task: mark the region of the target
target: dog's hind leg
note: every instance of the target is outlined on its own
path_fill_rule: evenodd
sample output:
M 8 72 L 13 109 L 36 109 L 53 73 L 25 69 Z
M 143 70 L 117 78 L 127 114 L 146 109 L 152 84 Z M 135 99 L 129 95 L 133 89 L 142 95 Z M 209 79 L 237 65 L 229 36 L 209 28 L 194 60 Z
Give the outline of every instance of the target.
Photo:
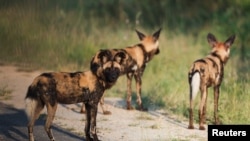
M 50 139 L 50 141 L 55 141 L 53 134 L 52 135 L 51 125 L 55 116 L 56 111 L 57 107 L 57 103 L 55 103 L 52 107 L 52 105 L 48 103 L 46 104 L 47 110 L 47 115 L 48 113 L 45 125 L 45 131 L 46 131 L 48 136 Z
M 218 104 L 220 89 L 219 91 L 219 86 L 215 86 L 214 89 L 214 115 L 215 123 L 216 125 L 220 124 L 219 118 L 218 115 Z
M 131 101 L 132 97 L 131 99 L 132 92 L 131 88 L 132 82 L 133 73 L 129 73 L 128 75 L 127 73 L 127 108 L 128 110 L 132 110 L 133 108 L 131 105 Z
M 29 120 L 28 118 L 29 121 L 27 126 L 28 126 L 29 141 L 34 141 L 33 129 L 35 122 L 39 117 L 40 113 L 44 107 L 44 104 L 40 101 L 38 101 L 34 99 L 27 98 L 26 100 L 27 108 L 26 106 L 26 111 L 29 117 L 28 116 Z
M 192 93 L 193 89 L 192 91 L 192 87 L 190 84 L 190 91 L 189 104 L 190 104 L 189 107 L 189 122 L 188 129 L 194 129 L 194 114 L 193 110 L 194 104 L 194 99 Z
M 199 129 L 201 130 L 205 130 L 204 124 L 205 120 L 204 118 L 206 117 L 204 117 L 205 113 L 204 109 L 207 109 L 205 108 L 204 107 L 206 103 L 207 95 L 207 87 L 204 85 L 202 85 L 201 90 L 201 100 L 199 108 Z
M 189 100 L 190 104 L 189 113 L 189 122 L 188 129 L 194 129 L 194 125 L 193 122 L 194 118 L 193 113 L 193 102 L 194 104 L 193 90 L 191 83 L 190 85 L 190 96 Z
M 189 122 L 188 129 L 194 129 L 194 125 L 193 122 L 194 119 L 193 114 L 193 102 L 192 98 L 190 98 L 190 102 L 189 115 Z
M 136 101 L 138 106 L 138 110 L 142 111 L 146 111 L 147 109 L 143 107 L 141 96 L 141 87 L 142 83 L 141 76 L 140 74 L 138 74 L 134 75 L 134 76 L 136 83 L 136 88 L 137 100 Z
M 205 124 L 206 122 L 206 113 L 207 107 L 206 109 L 207 103 L 207 95 L 205 101 L 203 108 L 202 117 L 202 123 Z M 206 94 L 208 95 L 208 89 L 204 89 L 206 90 Z

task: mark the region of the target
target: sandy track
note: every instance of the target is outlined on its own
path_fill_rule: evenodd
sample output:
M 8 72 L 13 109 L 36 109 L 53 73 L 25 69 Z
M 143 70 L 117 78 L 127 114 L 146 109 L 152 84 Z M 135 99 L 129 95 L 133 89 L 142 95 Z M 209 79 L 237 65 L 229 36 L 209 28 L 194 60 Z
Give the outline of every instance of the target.
M 106 97 L 105 102 L 112 113 L 112 115 L 103 115 L 100 107 L 97 117 L 97 129 L 99 138 L 103 141 L 148 141 L 180 141 L 178 140 L 187 141 L 207 141 L 207 130 L 203 131 L 198 130 L 197 128 L 193 130 L 187 130 L 188 123 L 184 119 L 183 121 L 179 119 L 174 117 L 174 115 L 170 116 L 165 116 L 164 111 L 160 110 L 150 110 L 147 112 L 142 112 L 134 110 L 132 111 L 128 111 L 124 109 L 125 105 L 124 99 L 118 98 L 110 98 Z M 12 66 L 0 66 L 0 89 L 4 86 L 8 89 L 12 91 L 10 99 L 6 100 L 1 100 L 1 102 L 12 105 L 18 109 L 24 109 L 25 106 L 24 99 L 28 86 L 36 76 L 42 73 L 38 71 L 30 72 L 25 72 L 17 71 L 17 68 Z M 54 123 L 62 127 L 67 129 L 72 132 L 78 133 L 79 135 L 84 136 L 85 115 L 79 113 L 80 108 L 80 104 L 72 104 L 70 105 L 59 105 Z M 46 114 L 45 109 L 42 113 Z M 194 126 L 198 127 L 197 125 Z

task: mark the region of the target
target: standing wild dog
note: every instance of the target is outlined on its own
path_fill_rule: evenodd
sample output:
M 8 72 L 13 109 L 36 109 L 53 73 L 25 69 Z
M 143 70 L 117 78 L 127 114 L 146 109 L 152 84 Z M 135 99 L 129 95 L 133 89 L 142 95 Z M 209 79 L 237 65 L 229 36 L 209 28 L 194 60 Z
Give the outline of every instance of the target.
M 219 94 L 220 90 L 219 89 L 223 79 L 224 71 L 224 66 L 229 58 L 230 51 L 230 47 L 233 43 L 235 39 L 235 35 L 234 35 L 230 37 L 224 42 L 218 42 L 213 34 L 209 33 L 207 37 L 208 42 L 212 48 L 212 50 L 210 54 L 204 58 L 195 61 L 190 69 L 188 74 L 190 90 L 190 99 L 189 120 L 189 124 L 188 128 L 190 129 L 194 129 L 193 120 L 193 102 L 199 90 L 201 91 L 201 101 L 199 107 L 199 129 L 201 130 L 205 130 L 204 123 L 205 125 L 206 115 L 206 104 L 207 100 L 208 88 L 212 86 L 214 89 L 214 114 L 215 124 L 219 124 L 218 111 L 218 104 Z
M 99 52 L 98 56 L 102 61 L 102 66 L 98 67 L 94 73 L 91 71 L 69 73 L 67 72 L 56 72 L 44 73 L 40 75 L 35 78 L 30 86 L 29 86 L 25 100 L 26 100 L 26 111 L 29 118 L 28 127 L 29 140 L 34 141 L 33 128 L 34 124 L 36 120 L 39 116 L 42 109 L 46 106 L 47 110 L 47 117 L 45 125 L 45 129 L 51 141 L 55 141 L 51 129 L 51 125 L 56 113 L 57 106 L 59 103 L 66 104 L 72 104 L 76 103 L 83 102 L 86 108 L 86 114 L 85 133 L 87 141 L 92 140 L 97 141 L 98 139 L 96 131 L 96 120 L 98 104 L 105 90 L 111 88 L 116 82 L 121 73 L 120 61 L 124 55 L 118 52 L 113 55 L 107 50 Z
M 159 38 L 161 30 L 161 27 L 160 29 L 153 34 L 154 35 L 149 35 L 147 36 L 137 30 L 136 31 L 139 38 L 141 42 L 133 46 L 123 48 L 131 58 L 127 64 L 130 64 L 126 66 L 123 67 L 125 68 L 123 74 L 126 74 L 127 78 L 127 109 L 130 110 L 134 108 L 131 105 L 131 99 L 132 89 L 131 91 L 132 79 L 134 78 L 136 82 L 136 90 L 137 100 L 136 100 L 138 107 L 139 110 L 147 110 L 147 109 L 143 107 L 142 101 L 141 98 L 141 94 L 142 76 L 148 62 L 156 55 L 160 53 L 159 46 Z
M 120 64 L 120 76 L 124 71 L 124 66 L 127 66 L 127 62 L 129 62 L 128 60 L 132 59 L 131 58 L 130 59 L 128 55 L 124 50 L 112 49 L 114 50 L 105 49 L 101 49 L 96 53 L 90 62 L 90 68 L 92 72 L 96 75 L 101 71 L 98 71 L 98 70 L 103 67 L 104 62 L 111 61 L 112 61 L 113 58 L 110 56 L 120 56 L 118 57 L 120 58 L 116 57 L 117 60 Z M 112 113 L 106 109 L 104 105 L 104 97 L 103 95 L 100 101 L 100 105 L 102 109 L 104 115 L 108 115 Z M 80 112 L 80 113 L 84 113 L 86 112 L 85 105 L 83 102 Z
M 121 75 L 122 75 L 126 74 L 127 78 L 127 109 L 130 110 L 134 108 L 131 105 L 131 99 L 132 89 L 131 91 L 132 79 L 134 78 L 136 82 L 136 89 L 137 99 L 138 109 L 141 110 L 145 110 L 147 109 L 143 107 L 141 98 L 141 94 L 142 76 L 148 62 L 156 55 L 160 53 L 159 46 L 159 38 L 161 30 L 161 28 L 152 35 L 147 36 L 137 30 L 136 31 L 137 34 L 141 42 L 132 46 L 126 47 L 122 49 L 106 49 L 109 50 L 113 54 L 117 52 L 123 52 L 125 53 L 121 61 Z M 90 69 L 94 71 L 98 67 L 102 66 L 102 62 L 103 61 L 98 58 L 94 58 L 91 62 L 92 66 L 94 66 L 94 67 Z M 110 114 L 110 112 L 104 109 L 104 96 L 100 101 L 103 111 L 104 114 Z M 81 111 L 82 112 L 84 112 L 84 106 L 83 104 Z

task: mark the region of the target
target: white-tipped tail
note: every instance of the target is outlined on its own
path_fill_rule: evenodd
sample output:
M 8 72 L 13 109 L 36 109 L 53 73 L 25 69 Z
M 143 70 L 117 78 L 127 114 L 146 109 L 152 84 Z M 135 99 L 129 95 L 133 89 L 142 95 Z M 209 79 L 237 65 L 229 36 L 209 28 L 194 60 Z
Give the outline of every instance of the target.
M 27 98 L 25 100 L 26 108 L 25 109 L 28 119 L 29 119 L 34 115 L 35 109 L 37 105 L 37 101 L 35 99 Z
M 200 86 L 200 76 L 199 72 L 195 72 L 193 76 L 192 75 L 191 84 L 191 99 L 194 100 L 199 90 Z

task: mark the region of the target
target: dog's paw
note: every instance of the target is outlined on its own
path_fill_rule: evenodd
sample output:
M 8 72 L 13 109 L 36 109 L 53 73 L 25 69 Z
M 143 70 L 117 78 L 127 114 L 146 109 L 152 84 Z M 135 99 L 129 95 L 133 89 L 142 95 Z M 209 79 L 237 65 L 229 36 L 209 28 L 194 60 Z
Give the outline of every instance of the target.
M 110 115 L 113 114 L 109 111 L 103 111 L 103 114 L 106 115 Z
M 199 127 L 199 130 L 205 130 L 206 129 L 203 125 Z
M 140 106 L 136 107 L 137 110 L 142 111 L 148 111 L 148 108 L 146 108 L 142 106 Z
M 193 125 L 189 125 L 188 128 L 189 129 L 194 129 L 194 126 Z
M 136 109 L 132 106 L 127 106 L 127 110 L 133 110 Z
M 84 110 L 80 110 L 80 111 L 81 114 L 85 114 L 87 112 Z

